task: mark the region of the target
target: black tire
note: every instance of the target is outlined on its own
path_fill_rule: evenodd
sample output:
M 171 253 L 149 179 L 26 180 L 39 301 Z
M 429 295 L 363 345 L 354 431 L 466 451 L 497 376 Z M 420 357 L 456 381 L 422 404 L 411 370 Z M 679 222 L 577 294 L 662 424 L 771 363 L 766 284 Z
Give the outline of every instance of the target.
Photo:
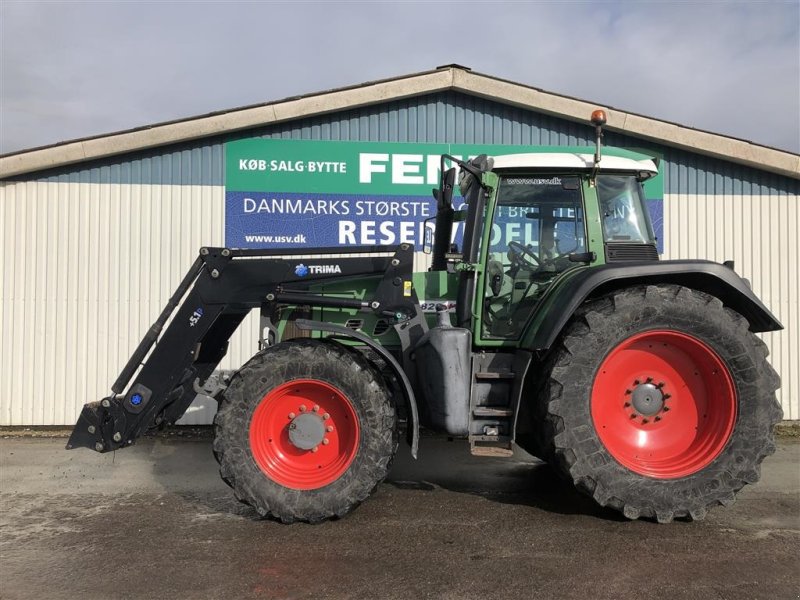
M 332 341 L 318 340 L 291 340 L 277 345 L 257 354 L 232 377 L 215 419 L 214 455 L 219 463 L 222 479 L 232 487 L 238 499 L 254 507 L 261 516 L 274 518 L 286 523 L 301 521 L 312 523 L 343 516 L 365 500 L 387 475 L 397 447 L 396 415 L 389 393 L 378 371 L 358 352 Z M 250 440 L 251 421 L 257 408 L 272 390 L 296 380 L 313 380 L 340 390 L 355 412 L 359 433 L 354 455 L 346 469 L 333 481 L 315 489 L 294 489 L 276 482 L 258 465 Z
M 683 517 L 699 520 L 714 506 L 732 504 L 735 495 L 743 486 L 759 479 L 761 461 L 775 450 L 773 427 L 783 416 L 775 395 L 781 380 L 766 359 L 768 353 L 766 344 L 749 331 L 748 321 L 712 296 L 677 285 L 659 285 L 624 289 L 586 304 L 571 320 L 544 366 L 545 378 L 541 386 L 539 414 L 545 413 L 538 425 L 541 452 L 560 472 L 601 505 L 618 510 L 628 518 L 654 518 L 663 523 Z M 699 340 L 716 354 L 728 371 L 735 390 L 735 419 L 730 421 L 732 430 L 720 450 L 698 471 L 670 478 L 647 476 L 622 465 L 600 439 L 606 432 L 598 433 L 590 406 L 600 367 L 613 350 L 637 334 L 647 336 L 648 331 L 674 331 Z M 713 385 L 702 379 L 701 386 Z

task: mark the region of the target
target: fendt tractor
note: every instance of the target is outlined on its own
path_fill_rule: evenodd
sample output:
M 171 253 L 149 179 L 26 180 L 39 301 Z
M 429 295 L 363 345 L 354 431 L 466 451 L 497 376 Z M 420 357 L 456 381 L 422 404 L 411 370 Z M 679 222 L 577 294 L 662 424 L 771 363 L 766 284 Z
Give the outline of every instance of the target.
M 413 273 L 414 245 L 257 250 L 205 246 L 103 400 L 84 406 L 67 446 L 109 452 L 129 446 L 143 433 L 176 422 L 200 392 L 217 399 L 213 447 L 223 480 L 259 514 L 286 522 L 316 522 L 345 515 L 369 496 L 388 473 L 402 432 L 416 459 L 421 428 L 468 442 L 473 455 L 511 456 L 515 445 L 544 460 L 599 504 L 619 511 L 630 519 L 701 519 L 714 505 L 729 505 L 743 485 L 759 480 L 761 461 L 775 450 L 773 427 L 783 416 L 775 394 L 781 380 L 767 361 L 767 346 L 754 334 L 783 328 L 729 262 L 722 264 L 701 260 L 660 260 L 642 183 L 657 174 L 657 161 L 601 154 L 603 110 L 591 115 L 598 143 L 583 153 L 540 153 L 468 159 L 442 156 L 435 222 L 425 224 L 429 271 Z M 252 309 L 260 309 L 259 351 L 231 377 L 215 374 L 231 336 Z

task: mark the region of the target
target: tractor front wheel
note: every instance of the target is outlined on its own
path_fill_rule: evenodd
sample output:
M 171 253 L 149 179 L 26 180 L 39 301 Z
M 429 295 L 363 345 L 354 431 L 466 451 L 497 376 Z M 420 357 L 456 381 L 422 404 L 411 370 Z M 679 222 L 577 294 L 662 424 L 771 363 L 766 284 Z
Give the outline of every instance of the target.
M 260 515 L 273 517 L 285 522 L 301 521 L 312 522 L 343 516 L 364 500 L 386 476 L 397 447 L 396 417 L 390 396 L 379 372 L 358 352 L 335 342 L 315 340 L 295 340 L 276 345 L 254 356 L 232 379 L 215 419 L 214 450 L 223 480 L 233 488 L 237 498 L 254 507 Z
M 701 519 L 709 508 L 719 504 L 728 505 L 742 486 L 759 480 L 761 461 L 774 451 L 773 428 L 783 415 L 774 393 L 781 381 L 766 359 L 766 345 L 749 331 L 747 321 L 712 296 L 672 284 L 624 289 L 587 304 L 570 322 L 548 363 L 549 377 L 543 386 L 544 418 L 541 441 L 547 458 L 580 489 L 593 497 L 599 504 L 619 510 L 628 518 L 648 517 L 666 523 L 677 517 Z

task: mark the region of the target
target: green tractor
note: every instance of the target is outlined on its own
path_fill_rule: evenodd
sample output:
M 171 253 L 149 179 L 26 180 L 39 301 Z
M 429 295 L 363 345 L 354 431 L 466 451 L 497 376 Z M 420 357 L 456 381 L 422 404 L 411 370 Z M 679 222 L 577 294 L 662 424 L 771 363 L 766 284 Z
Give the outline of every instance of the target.
M 473 455 L 511 456 L 514 444 L 545 461 L 601 505 L 616 509 L 631 519 L 701 519 L 712 506 L 729 504 L 744 485 L 758 480 L 761 460 L 774 451 L 773 426 L 783 417 L 775 393 L 781 381 L 767 361 L 767 347 L 755 334 L 782 328 L 731 265 L 696 260 L 660 261 L 641 183 L 658 173 L 655 161 L 601 155 L 602 110 L 592 115 L 598 141 L 593 153 L 543 153 L 463 160 L 443 156 L 435 222 L 424 244 L 433 264 L 427 272 L 413 273 L 414 247 L 408 244 L 341 249 L 263 250 L 204 248 L 118 378 L 109 397 L 85 405 L 67 446 L 106 452 L 129 446 L 142 432 L 176 422 L 199 392 L 219 400 L 213 448 L 224 480 L 261 515 L 287 522 L 313 522 L 345 515 L 365 499 L 388 474 L 402 429 L 416 458 L 420 428 L 469 441 Z M 251 310 L 258 308 L 261 316 L 260 351 L 230 377 L 214 375 L 232 334 Z M 463 198 L 464 211 L 452 206 L 456 187 Z

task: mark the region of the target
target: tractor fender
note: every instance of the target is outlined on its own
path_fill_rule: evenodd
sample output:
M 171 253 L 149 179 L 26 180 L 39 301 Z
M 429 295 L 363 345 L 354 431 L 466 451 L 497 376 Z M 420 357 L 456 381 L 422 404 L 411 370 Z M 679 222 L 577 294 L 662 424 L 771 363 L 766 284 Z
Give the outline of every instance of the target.
M 576 272 L 553 291 L 540 305 L 533 317 L 533 322 L 539 321 L 541 325 L 537 328 L 530 328 L 530 335 L 525 337 L 525 346 L 538 351 L 546 351 L 553 345 L 561 331 L 581 304 L 587 300 L 624 287 L 665 283 L 681 285 L 719 298 L 723 304 L 744 316 L 750 324 L 750 330 L 756 333 L 783 329 L 782 325 L 753 292 L 748 283 L 727 266 L 709 261 L 699 260 L 677 260 L 669 261 L 611 264 L 582 269 Z
M 407 441 L 411 448 L 411 454 L 416 460 L 419 446 L 419 422 L 418 409 L 411 383 L 402 367 L 395 357 L 384 347 L 366 335 L 340 325 L 304 319 L 297 319 L 294 324 L 299 329 L 309 331 L 323 331 L 336 334 L 336 336 L 354 339 L 368 346 L 381 356 L 392 370 L 400 384 L 406 405 L 408 416 Z

